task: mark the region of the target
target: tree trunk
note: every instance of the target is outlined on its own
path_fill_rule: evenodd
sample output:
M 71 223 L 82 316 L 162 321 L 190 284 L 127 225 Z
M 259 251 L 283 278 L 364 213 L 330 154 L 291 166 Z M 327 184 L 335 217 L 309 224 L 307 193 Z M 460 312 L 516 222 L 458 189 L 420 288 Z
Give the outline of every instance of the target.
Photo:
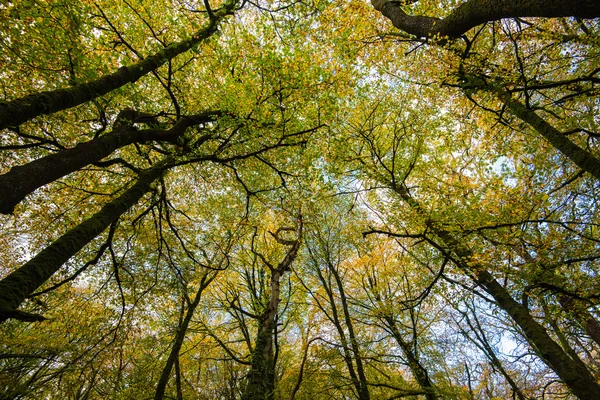
M 358 396 L 360 400 L 370 400 L 370 394 L 368 386 L 368 382 L 364 370 L 363 361 L 351 318 L 347 300 L 343 286 L 343 283 L 336 268 L 331 268 L 331 271 L 337 284 L 345 322 L 348 332 L 350 343 L 354 357 L 358 378 L 358 384 L 357 388 L 358 392 Z
M 402 350 L 407 360 L 409 368 L 415 379 L 419 385 L 427 394 L 425 395 L 428 400 L 437 400 L 437 396 L 435 393 L 435 389 L 424 366 L 420 363 L 416 355 L 402 336 L 396 324 L 396 321 L 390 316 L 385 316 L 384 320 L 391 332 L 394 338 Z
M 217 31 L 219 23 L 227 16 L 233 14 L 236 5 L 236 1 L 226 1 L 220 9 L 215 11 L 208 24 L 193 34 L 191 38 L 180 42 L 173 43 L 162 50 L 132 65 L 121 67 L 115 72 L 106 75 L 96 80 L 72 87 L 37 93 L 7 102 L 0 102 L 0 129 L 19 125 L 40 115 L 53 113 L 80 105 L 108 93 L 125 85 L 136 81 L 145 75 L 155 70 L 175 57 L 187 51 L 212 35 Z
M 151 185 L 163 172 L 167 163 L 167 158 L 163 162 L 142 173 L 136 183 L 117 198 L 108 203 L 97 213 L 66 233 L 17 270 L 11 273 L 0 281 L 0 323 L 9 318 L 24 320 L 41 320 L 43 317 L 16 310 L 27 297 L 43 284 L 68 260 L 134 205 L 138 202 L 140 198 L 150 190 Z
M 581 326 L 592 339 L 597 344 L 600 346 L 600 324 L 586 308 L 576 303 L 577 300 L 565 294 L 563 294 L 558 296 L 559 303 L 565 312 L 581 325 Z
M 292 229 L 288 228 L 280 228 L 273 236 L 278 243 L 291 246 L 286 255 L 277 267 L 272 266 L 260 254 L 256 253 L 269 268 L 271 272 L 271 278 L 270 287 L 271 291 L 268 306 L 259 321 L 259 327 L 252 357 L 251 368 L 247 379 L 247 383 L 241 400 L 274 400 L 275 382 L 275 359 L 273 349 L 273 338 L 281 292 L 280 283 L 281 278 L 285 272 L 289 271 L 300 247 L 302 236 L 302 217 L 300 216 L 295 240 L 285 240 L 279 237 L 279 231 Z
M 174 365 L 178 359 L 180 350 L 183 344 L 189 324 L 198 305 L 203 291 L 214 279 L 217 275 L 214 273 L 207 273 L 202 278 L 199 288 L 193 301 L 189 306 L 185 316 L 178 329 L 176 334 L 175 341 L 172 347 L 158 382 L 154 398 L 156 400 L 162 400 Z M 179 396 L 179 389 L 178 391 L 178 398 Z
M 319 237 L 323 247 L 324 257 L 319 257 L 309 248 L 310 255 L 316 265 L 316 273 L 326 293 L 330 308 L 330 312 L 326 311 L 325 308 L 318 303 L 320 308 L 334 325 L 338 334 L 342 350 L 342 354 L 353 386 L 356 392 L 357 397 L 361 400 L 369 400 L 370 394 L 365 374 L 359 347 L 354 334 L 352 321 L 350 318 L 342 282 L 337 271 L 336 265 L 331 261 L 327 244 Z M 336 301 L 339 298 L 343 299 L 342 312 L 344 315 L 344 321 L 341 320 Z M 333 276 L 340 295 L 338 297 L 334 291 L 333 284 L 330 277 Z M 328 271 L 329 275 L 325 276 L 322 270 Z M 345 324 L 349 332 L 347 335 L 344 329 Z M 323 258 L 326 265 L 321 267 Z
M 406 14 L 401 7 L 401 1 L 387 0 L 370 0 L 373 6 L 392 22 L 395 27 L 407 33 L 418 37 L 457 38 L 464 34 L 471 29 L 481 24 L 506 18 L 529 17 L 566 17 L 595 18 L 600 16 L 600 3 L 596 0 L 575 0 L 571 1 L 555 0 L 469 0 L 457 7 L 443 19 L 425 16 L 414 16 Z
M 24 165 L 14 167 L 8 172 L 0 176 L 0 213 L 9 214 L 13 212 L 14 207 L 28 195 L 43 186 L 108 156 L 115 150 L 133 143 L 144 143 L 152 140 L 174 142 L 191 126 L 212 121 L 219 112 L 213 111 L 190 116 L 182 117 L 170 130 L 154 129 L 138 130 L 134 127 L 118 128 L 105 135 L 84 143 L 79 144 L 73 148 L 61 151 L 41 158 Z
M 274 398 L 275 380 L 275 367 L 273 349 L 273 333 L 275 329 L 275 320 L 280 300 L 280 280 L 283 272 L 278 270 L 273 270 L 271 276 L 271 294 L 269 304 L 259 323 L 259 327 L 254 350 L 252 357 L 251 367 L 246 388 L 242 397 L 243 400 L 270 400 Z
M 538 323 L 520 303 L 516 302 L 504 288 L 486 271 L 478 271 L 477 282 L 491 294 L 499 305 L 513 320 L 522 330 L 529 343 L 533 346 L 548 366 L 554 370 L 561 379 L 572 391 L 578 398 L 587 400 L 600 399 L 600 387 L 596 382 L 583 362 L 578 357 L 574 359 L 570 358 L 565 352 L 548 334 L 545 328 Z
M 508 94 L 504 96 L 498 96 L 510 111 L 514 115 L 529 125 L 549 142 L 557 150 L 583 170 L 589 173 L 597 179 L 600 179 L 600 160 L 589 152 L 581 148 L 542 118 L 538 116 L 535 112 L 519 102 L 510 98 Z
M 472 321 L 468 314 L 468 313 L 456 308 L 465 318 L 469 327 L 475 335 L 475 338 L 473 338 L 459 326 L 460 332 L 486 355 L 490 363 L 505 379 L 513 391 L 513 400 L 515 396 L 520 400 L 527 400 L 527 398 L 524 394 L 521 389 L 513 379 L 503 365 L 501 361 L 497 356 L 493 347 L 489 342 L 483 329 L 478 319 L 474 308 L 469 307 L 472 315 Z
M 506 289 L 495 280 L 492 274 L 479 264 L 473 262 L 475 256 L 470 249 L 464 246 L 449 233 L 436 225 L 435 221 L 431 221 L 428 225 L 430 231 L 441 240 L 440 249 L 448 253 L 455 264 L 462 270 L 469 275 L 494 298 L 499 307 L 506 312 L 521 329 L 529 343 L 538 353 L 542 359 L 579 398 L 585 400 L 600 399 L 600 387 L 591 374 L 581 359 L 577 357 L 573 359 L 549 336 L 545 328 L 537 322 L 523 305 L 513 299 Z M 392 189 L 411 207 L 425 216 L 427 215 L 416 200 L 412 198 L 404 186 L 391 185 Z

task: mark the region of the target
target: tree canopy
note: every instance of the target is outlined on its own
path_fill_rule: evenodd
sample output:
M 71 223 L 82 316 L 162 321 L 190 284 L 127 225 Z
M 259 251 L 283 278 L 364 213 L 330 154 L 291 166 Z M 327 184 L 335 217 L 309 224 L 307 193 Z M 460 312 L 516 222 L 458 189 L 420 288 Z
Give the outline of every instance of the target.
M 600 4 L 596 1 L 382 0 L 148 1 L 12 0 L 0 4 L 0 398 L 301 400 L 306 399 L 600 399 L 600 362 Z

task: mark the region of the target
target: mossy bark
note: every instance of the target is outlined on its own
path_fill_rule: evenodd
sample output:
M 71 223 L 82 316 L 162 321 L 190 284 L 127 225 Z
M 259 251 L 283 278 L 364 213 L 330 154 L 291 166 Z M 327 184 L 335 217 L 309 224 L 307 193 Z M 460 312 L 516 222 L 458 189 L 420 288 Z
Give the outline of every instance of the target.
M 247 379 L 247 384 L 241 400 L 270 400 L 274 399 L 275 382 L 275 366 L 273 350 L 273 346 L 274 318 L 262 322 L 259 327 L 259 331 L 255 343 L 255 349 L 252 355 L 251 369 Z
M 115 221 L 149 191 L 153 182 L 161 175 L 165 167 L 164 162 L 142 173 L 136 183 L 117 198 L 108 203 L 98 212 L 66 233 L 35 256 L 21 267 L 4 278 L 0 282 L 0 323 L 9 318 L 24 319 L 22 313 L 16 309 L 24 302 L 26 298 L 47 281 L 68 260 Z
M 152 129 L 138 130 L 132 126 L 116 129 L 105 135 L 84 143 L 79 144 L 73 148 L 60 151 L 41 158 L 24 165 L 14 167 L 6 173 L 0 176 L 0 213 L 9 214 L 13 212 L 15 206 L 27 196 L 39 188 L 86 166 L 99 161 L 111 154 L 115 150 L 133 143 L 144 143 L 150 141 L 158 141 L 175 142 L 189 127 L 214 120 L 221 113 L 216 110 L 203 113 L 182 117 L 170 130 Z
M 160 51 L 132 65 L 121 67 L 115 72 L 103 76 L 98 79 L 72 87 L 36 93 L 8 102 L 0 102 L 0 129 L 19 125 L 40 115 L 54 113 L 58 111 L 68 109 L 87 102 L 108 93 L 125 85 L 136 81 L 147 74 L 157 69 L 173 58 L 189 50 L 211 36 L 217 31 L 219 23 L 228 15 L 232 15 L 235 9 L 235 1 L 227 1 L 220 9 L 214 12 L 214 17 L 202 28 L 193 34 L 189 39 L 171 44 Z
M 302 239 L 302 219 L 300 215 L 296 232 L 297 238 L 291 241 L 280 238 L 278 233 L 283 230 L 291 230 L 287 228 L 280 228 L 273 236 L 277 242 L 290 247 L 283 260 L 275 267 L 267 263 L 265 259 L 261 257 L 271 271 L 270 292 L 269 302 L 264 313 L 260 317 L 258 331 L 252 356 L 251 369 L 248 375 L 246 386 L 241 400 L 273 400 L 275 396 L 275 358 L 273 348 L 273 338 L 276 326 L 276 321 L 281 291 L 280 282 L 283 275 L 290 270 L 293 262 L 297 255 Z
M 0 176 L 0 213 L 9 214 L 13 212 L 15 206 L 29 194 L 41 187 L 60 178 L 78 170 L 111 154 L 115 149 L 132 143 L 135 136 L 130 133 L 117 134 L 112 133 L 78 145 L 73 148 L 49 155 L 21 166 L 15 166 L 8 172 Z
M 595 18 L 600 16 L 600 2 L 596 0 L 575 0 L 571 1 L 555 0 L 469 0 L 457 7 L 443 19 L 427 16 L 409 15 L 403 11 L 400 1 L 388 0 L 371 0 L 373 6 L 392 22 L 395 27 L 409 34 L 419 37 L 457 38 L 464 34 L 471 29 L 481 24 L 506 18 L 529 17 L 566 17 Z

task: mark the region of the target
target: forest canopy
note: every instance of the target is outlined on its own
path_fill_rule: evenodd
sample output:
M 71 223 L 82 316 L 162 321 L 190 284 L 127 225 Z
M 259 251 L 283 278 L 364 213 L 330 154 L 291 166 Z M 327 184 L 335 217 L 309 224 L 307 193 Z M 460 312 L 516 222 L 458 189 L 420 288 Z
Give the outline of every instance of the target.
M 400 0 L 259 0 L 80 1 L 60 0 L 2 0 L 0 10 L 0 399 L 240 399 L 247 400 L 358 399 L 600 399 L 600 3 L 595 0 Z

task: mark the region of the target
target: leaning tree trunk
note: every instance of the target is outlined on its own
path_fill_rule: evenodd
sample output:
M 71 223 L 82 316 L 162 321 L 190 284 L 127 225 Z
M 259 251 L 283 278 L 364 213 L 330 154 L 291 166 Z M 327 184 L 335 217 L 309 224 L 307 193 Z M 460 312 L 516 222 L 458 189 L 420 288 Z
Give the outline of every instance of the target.
M 10 318 L 28 321 L 44 319 L 41 316 L 27 313 L 17 310 L 24 300 L 59 270 L 62 265 L 115 221 L 135 204 L 149 191 L 153 182 L 163 174 L 169 158 L 141 174 L 138 181 L 121 195 L 104 206 L 101 210 L 66 233 L 35 256 L 21 267 L 4 278 L 0 282 L 0 323 Z
M 427 371 L 423 365 L 422 365 L 408 343 L 404 339 L 398 328 L 396 322 L 392 316 L 385 316 L 383 318 L 390 331 L 406 357 L 409 368 L 415 379 L 421 388 L 426 392 L 425 396 L 427 400 L 437 400 L 436 390 L 430 379 Z
M 510 94 L 501 94 L 497 96 L 505 105 L 508 110 L 514 115 L 529 125 L 552 145 L 557 150 L 583 170 L 589 173 L 597 179 L 600 179 L 600 160 L 594 155 L 573 142 L 562 133 L 538 115 L 535 112 L 519 102 L 510 98 Z
M 13 212 L 15 206 L 22 201 L 25 197 L 41 187 L 86 166 L 99 161 L 111 154 L 115 150 L 133 143 L 144 143 L 150 141 L 162 141 L 176 143 L 177 139 L 190 127 L 199 124 L 214 121 L 214 117 L 220 114 L 217 110 L 183 117 L 168 130 L 154 129 L 138 130 L 131 125 L 123 127 L 116 127 L 112 132 L 76 146 L 41 158 L 21 166 L 14 167 L 6 173 L 0 176 L 0 213 L 9 214 Z
M 216 273 L 207 273 L 202 277 L 200 286 L 193 301 L 189 305 L 187 312 L 177 331 L 174 342 L 158 382 L 154 398 L 156 400 L 162 400 L 164 397 L 165 390 L 171 375 L 171 371 L 177 360 L 187 332 L 189 324 L 200 301 L 202 292 L 212 282 L 216 276 Z
M 508 291 L 494 279 L 493 275 L 481 265 L 472 261 L 476 259 L 471 250 L 463 245 L 448 232 L 438 226 L 433 220 L 428 225 L 430 230 L 440 243 L 439 248 L 447 254 L 459 268 L 469 276 L 473 276 L 478 285 L 484 288 L 494 299 L 500 308 L 505 311 L 520 328 L 530 344 L 539 354 L 542 359 L 579 398 L 585 400 L 595 400 L 600 399 L 600 387 L 584 363 L 577 357 L 571 358 L 550 336 L 544 327 L 536 321 L 525 307 L 520 303 L 514 300 Z M 417 201 L 411 197 L 406 187 L 392 184 L 391 188 L 414 210 L 428 216 Z
M 467 312 L 464 312 L 456 308 L 466 319 L 468 325 L 475 335 L 475 338 L 471 337 L 467 332 L 460 327 L 461 333 L 485 354 L 493 368 L 495 368 L 505 379 L 513 391 L 513 400 L 516 396 L 519 400 L 528 400 L 520 388 L 504 367 L 501 360 L 498 357 L 493 347 L 489 342 L 485 333 L 478 319 L 474 309 L 471 309 L 471 313 L 473 317 L 473 323 Z
M 207 25 L 194 33 L 190 39 L 174 43 L 160 51 L 132 65 L 121 67 L 117 71 L 103 76 L 99 79 L 72 87 L 37 93 L 7 102 L 0 102 L 0 129 L 19 125 L 40 115 L 53 113 L 80 105 L 108 93 L 125 85 L 136 81 L 145 75 L 157 69 L 175 57 L 189 50 L 211 36 L 217 31 L 219 23 L 228 15 L 232 15 L 235 9 L 236 1 L 226 1 L 221 8 L 213 13 Z
M 584 307 L 576 302 L 578 300 L 566 294 L 562 294 L 557 297 L 563 310 L 576 321 L 578 322 L 585 331 L 597 345 L 600 345 L 600 324 L 596 318 Z

